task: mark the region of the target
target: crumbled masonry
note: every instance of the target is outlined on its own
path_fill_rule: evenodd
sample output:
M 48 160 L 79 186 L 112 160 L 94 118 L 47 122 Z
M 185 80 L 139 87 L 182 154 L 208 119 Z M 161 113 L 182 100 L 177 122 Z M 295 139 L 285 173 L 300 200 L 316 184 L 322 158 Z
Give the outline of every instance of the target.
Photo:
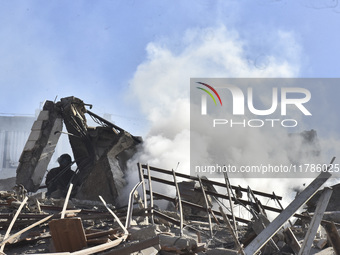
M 179 254 L 197 255 L 242 254 L 248 255 L 259 254 L 317 254 L 321 255 L 334 254 L 340 255 L 340 206 L 339 201 L 340 183 L 330 187 L 323 187 L 332 174 L 325 170 L 301 191 L 297 195 L 285 208 L 280 204 L 283 198 L 278 194 L 264 192 L 236 184 L 232 185 L 226 174 L 223 181 L 215 181 L 203 176 L 192 176 L 174 171 L 140 163 L 134 169 L 139 178 L 124 204 L 117 204 L 121 189 L 125 186 L 124 173 L 126 169 L 126 162 L 132 157 L 142 140 L 90 111 L 91 106 L 74 97 L 66 97 L 55 103 L 47 100 L 33 127 L 21 156 L 16 178 L 16 185 L 12 190 L 0 191 L 0 254 L 75 254 L 79 255 L 98 254 L 111 255 L 146 254 L 172 255 Z M 77 175 L 70 182 L 64 197 L 46 197 L 43 180 L 47 168 L 63 130 L 65 124 L 77 169 Z M 302 134 L 307 145 L 316 139 L 316 133 L 312 130 Z M 99 125 L 95 127 L 88 126 L 86 116 L 90 117 Z M 319 151 L 315 150 L 313 155 L 318 155 Z
M 339 254 L 339 235 L 340 221 L 329 221 L 322 218 L 321 207 L 327 207 L 329 197 L 317 202 L 318 215 L 312 218 L 307 211 L 300 214 L 291 209 L 293 204 L 304 204 L 320 187 L 329 177 L 330 173 L 323 173 L 308 186 L 285 209 L 277 206 L 282 197 L 276 195 L 254 190 L 249 187 L 234 186 L 204 178 L 199 178 L 139 163 L 136 168 L 140 175 L 140 182 L 136 189 L 131 190 L 130 198 L 126 205 L 119 208 L 103 202 L 66 197 L 62 199 L 46 199 L 43 192 L 27 196 L 27 192 L 20 185 L 11 191 L 0 191 L 0 244 L 5 254 L 134 254 L 195 254 L 199 255 L 210 254 L 253 254 L 257 252 L 264 254 L 298 254 L 303 248 L 309 252 L 301 254 Z M 232 214 L 227 205 L 229 198 L 226 189 L 229 189 L 234 208 L 246 208 L 251 218 L 242 217 Z M 160 190 L 157 182 L 167 186 L 171 190 L 178 189 L 179 193 L 170 192 L 175 196 L 169 196 L 164 188 Z M 166 200 L 170 203 L 166 210 L 158 209 L 157 202 Z M 260 202 L 261 198 L 271 199 L 276 206 L 264 205 Z M 315 233 L 309 235 L 312 222 L 320 226 Z M 271 222 L 266 215 L 272 211 L 278 216 Z M 258 240 L 259 236 L 264 236 L 271 228 L 275 234 Z M 282 217 L 285 225 L 279 224 L 273 228 L 273 224 Z M 236 190 L 243 193 L 243 200 L 235 194 Z M 175 177 L 183 180 L 175 186 Z M 179 211 L 179 201 L 184 209 Z M 206 197 L 207 204 L 200 202 Z M 306 248 L 307 239 L 311 245 Z M 332 193 L 332 189 L 328 187 L 328 193 Z M 203 186 L 197 185 L 200 179 Z M 255 246 L 262 241 L 261 247 Z M 68 191 L 71 193 L 72 185 Z M 180 201 L 178 195 L 182 196 Z

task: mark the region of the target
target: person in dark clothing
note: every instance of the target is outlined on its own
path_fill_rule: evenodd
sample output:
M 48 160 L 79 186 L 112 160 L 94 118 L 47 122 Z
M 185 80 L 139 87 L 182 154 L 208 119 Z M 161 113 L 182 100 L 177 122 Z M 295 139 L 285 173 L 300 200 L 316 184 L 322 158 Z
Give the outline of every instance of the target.
M 70 155 L 68 154 L 62 154 L 58 159 L 59 167 L 54 168 L 49 171 L 46 177 L 46 179 L 45 183 L 47 187 L 47 191 L 46 195 L 49 197 L 62 197 L 66 195 L 68 186 L 72 179 L 74 175 L 74 171 L 71 170 L 72 160 Z

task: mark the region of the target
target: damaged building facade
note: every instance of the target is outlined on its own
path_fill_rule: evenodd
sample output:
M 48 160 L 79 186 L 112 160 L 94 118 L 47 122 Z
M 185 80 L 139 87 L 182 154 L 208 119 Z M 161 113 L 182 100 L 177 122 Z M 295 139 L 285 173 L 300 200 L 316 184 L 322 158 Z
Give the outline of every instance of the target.
M 127 160 L 133 155 L 134 149 L 141 141 L 140 137 L 135 137 L 116 125 L 104 119 L 87 109 L 92 107 L 76 97 L 63 98 L 58 102 L 46 101 L 42 110 L 33 125 L 30 134 L 20 158 L 17 170 L 16 183 L 24 186 L 27 191 L 32 192 L 36 192 L 43 184 L 42 182 L 47 168 L 63 130 L 63 125 L 65 125 L 72 150 L 75 162 L 77 166 L 76 173 L 72 181 L 74 185 L 72 196 L 82 199 L 93 200 L 98 200 L 98 196 L 101 195 L 110 202 L 114 203 L 119 194 L 119 190 L 125 185 L 124 176 L 125 165 Z M 88 126 L 85 114 L 99 124 L 95 127 Z

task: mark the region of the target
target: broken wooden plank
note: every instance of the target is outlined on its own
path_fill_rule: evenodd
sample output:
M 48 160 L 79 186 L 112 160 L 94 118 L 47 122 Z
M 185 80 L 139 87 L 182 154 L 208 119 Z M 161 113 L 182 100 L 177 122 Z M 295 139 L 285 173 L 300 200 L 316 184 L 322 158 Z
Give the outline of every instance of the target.
M 69 199 L 73 186 L 73 185 L 74 184 L 70 183 L 69 187 L 64 203 L 61 215 L 61 219 L 64 219 L 65 214 Z
M 224 177 L 226 185 L 228 197 L 230 208 L 231 215 L 233 220 L 233 224 L 236 237 L 237 239 L 238 237 L 237 224 L 236 224 L 234 212 L 233 207 L 231 196 L 230 188 L 230 184 L 229 179 L 227 173 L 228 172 L 224 172 Z
M 327 233 L 327 235 L 330 241 L 336 255 L 340 255 L 340 237 L 336 227 L 334 223 L 335 222 L 323 222 L 323 226 L 325 229 Z
M 275 192 L 273 192 L 273 194 L 275 198 L 276 202 L 277 202 L 281 209 L 281 210 L 285 210 L 284 209 L 281 203 L 277 198 Z M 293 225 L 291 221 L 292 220 L 288 220 L 289 223 L 292 228 L 293 226 Z
M 117 229 L 110 229 L 112 230 L 102 231 L 101 231 L 93 233 L 86 234 L 86 238 L 87 240 L 96 238 L 105 236 L 109 236 L 113 234 L 117 233 Z
M 13 240 L 25 232 L 35 227 L 36 226 L 41 224 L 45 222 L 54 216 L 55 215 L 50 215 L 29 226 L 8 237 L 8 238 L 1 241 L 0 246 Z
M 326 210 L 328 203 L 333 191 L 331 188 L 330 188 L 325 187 L 320 197 L 313 217 L 309 227 L 303 243 L 301 248 L 299 252 L 299 255 L 306 255 L 310 254 L 311 247 L 316 234 L 318 228 L 322 219 L 324 211 Z
M 239 253 L 243 255 L 245 255 L 244 250 L 243 252 L 243 248 L 239 241 L 237 236 L 229 220 L 225 214 L 221 206 L 220 205 L 219 209 L 221 213 L 223 218 L 230 230 L 235 243 L 238 248 Z
M 142 183 L 143 194 L 144 204 L 144 208 L 147 208 L 147 203 L 146 188 L 144 176 L 143 171 L 143 169 L 140 163 L 138 163 L 139 172 L 140 176 L 140 180 Z M 145 217 L 145 220 L 148 225 L 148 217 Z M 147 211 L 144 212 L 147 213 Z
M 285 239 L 287 243 L 296 255 L 297 254 L 298 254 L 300 250 L 301 246 L 296 237 L 290 228 L 286 228 L 283 233 L 284 233 Z
M 176 178 L 176 174 L 174 170 L 172 170 L 174 181 L 176 189 L 176 194 L 178 199 L 178 203 L 180 216 L 180 236 L 183 236 L 183 217 L 182 202 L 179 188 L 178 187 Z M 151 191 L 150 192 L 151 194 Z
M 88 248 L 79 251 L 73 252 L 66 252 L 48 253 L 38 253 L 41 255 L 71 255 L 69 254 L 76 255 L 88 255 L 100 252 L 102 252 L 111 248 L 113 248 L 117 246 L 122 242 L 125 241 L 127 236 L 125 235 L 116 240 L 103 244 Z
M 19 207 L 10 224 L 3 238 L 4 240 L 8 237 L 13 226 L 24 205 L 25 205 L 28 199 L 27 195 L 21 203 Z M 4 246 L 5 248 L 6 243 L 5 243 L 1 245 L 0 252 L 3 252 L 4 250 Z
M 210 208 L 209 203 L 208 205 L 208 200 L 206 195 L 204 187 L 202 183 L 201 177 L 199 176 L 197 176 L 199 180 L 200 186 L 201 187 L 205 202 L 206 208 L 209 224 L 210 234 L 211 238 L 213 237 L 212 224 L 209 210 Z
M 93 245 L 97 245 L 107 243 L 111 240 L 107 237 L 102 237 L 100 238 L 96 238 L 90 239 L 86 241 L 88 245 L 92 246 Z
M 108 206 L 104 199 L 100 196 L 99 197 L 100 199 L 103 203 L 107 209 L 112 215 L 115 218 L 119 225 L 123 230 L 126 235 L 128 235 L 128 232 L 124 225 L 122 224 L 120 220 L 116 215 Z
M 276 234 L 284 223 L 304 204 L 314 195 L 317 191 L 332 175 L 328 172 L 323 172 L 315 179 L 314 179 L 312 183 L 307 187 L 289 204 L 287 208 L 270 223 L 244 250 L 246 254 L 255 254 L 259 250 L 270 240 L 272 236 Z M 333 163 L 334 157 L 331 163 Z
M 149 165 L 147 165 L 148 179 L 149 188 L 150 194 L 150 200 L 151 216 L 151 221 L 152 225 L 154 225 L 154 221 L 153 208 L 154 207 L 153 198 L 152 188 L 151 175 Z
M 81 218 L 66 218 L 62 219 L 56 219 L 49 222 L 49 226 L 54 246 L 57 252 L 71 252 L 80 250 L 85 247 L 87 247 L 87 242 L 84 229 L 82 223 Z
M 99 252 L 101 252 L 106 250 L 117 246 L 122 242 L 126 240 L 127 236 L 125 233 L 124 236 L 110 242 L 92 247 L 88 248 L 78 251 L 70 253 L 70 254 L 77 255 L 88 255 L 93 254 Z
M 130 228 L 131 224 L 133 209 L 133 195 L 136 190 L 142 183 L 142 181 L 139 182 L 139 183 L 135 185 L 135 186 L 131 191 L 129 195 L 129 200 L 128 204 L 127 215 L 126 219 L 125 226 L 126 229 Z

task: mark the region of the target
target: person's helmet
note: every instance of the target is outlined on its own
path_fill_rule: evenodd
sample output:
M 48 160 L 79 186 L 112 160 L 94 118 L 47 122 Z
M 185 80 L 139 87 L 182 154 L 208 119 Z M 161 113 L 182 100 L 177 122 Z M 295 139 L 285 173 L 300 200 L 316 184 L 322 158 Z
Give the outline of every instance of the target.
M 70 164 L 71 164 L 72 160 L 70 155 L 68 154 L 64 154 L 62 155 L 58 158 L 58 162 L 60 165 L 61 166 L 66 166 Z

